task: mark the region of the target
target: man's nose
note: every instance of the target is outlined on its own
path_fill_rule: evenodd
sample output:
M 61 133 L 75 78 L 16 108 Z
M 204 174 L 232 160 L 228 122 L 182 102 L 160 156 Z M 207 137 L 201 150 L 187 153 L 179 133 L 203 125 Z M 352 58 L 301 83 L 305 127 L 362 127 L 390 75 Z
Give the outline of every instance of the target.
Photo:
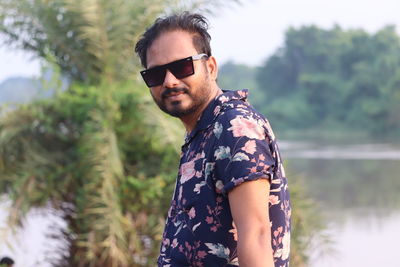
M 179 79 L 177 79 L 167 68 L 165 77 L 164 79 L 163 86 L 166 88 L 172 88 L 176 87 L 179 83 Z

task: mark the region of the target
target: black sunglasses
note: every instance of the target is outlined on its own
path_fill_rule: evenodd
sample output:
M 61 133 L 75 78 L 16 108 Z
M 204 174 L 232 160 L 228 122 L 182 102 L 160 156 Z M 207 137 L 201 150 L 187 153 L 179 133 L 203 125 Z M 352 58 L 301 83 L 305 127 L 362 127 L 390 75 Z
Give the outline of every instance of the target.
M 171 62 L 167 64 L 144 70 L 140 72 L 144 81 L 148 87 L 152 87 L 160 85 L 164 82 L 167 68 L 176 78 L 181 79 L 189 76 L 194 74 L 194 68 L 193 61 L 198 60 L 202 58 L 208 56 L 203 53 L 197 55 L 191 56 L 186 58 Z

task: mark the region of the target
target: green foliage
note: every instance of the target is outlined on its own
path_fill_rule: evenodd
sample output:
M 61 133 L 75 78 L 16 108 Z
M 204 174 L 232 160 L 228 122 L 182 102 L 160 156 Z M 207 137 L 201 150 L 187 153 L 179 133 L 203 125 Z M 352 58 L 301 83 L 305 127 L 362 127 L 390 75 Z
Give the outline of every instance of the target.
M 114 0 L 110 1 L 98 0 L 0 0 L 0 32 L 8 43 L 31 51 L 38 56 L 47 60 L 50 55 L 62 70 L 64 74 L 68 74 L 73 80 L 93 84 L 105 80 L 109 82 L 135 78 L 139 63 L 134 54 L 133 46 L 139 37 L 157 16 L 165 12 L 173 12 L 179 10 L 201 10 L 209 12 L 227 4 L 227 2 L 197 0 L 193 1 L 177 0 Z M 231 0 L 231 2 L 240 2 L 237 0 Z
M 168 6 L 174 6 L 174 0 L 165 1 L 155 0 L 149 2 L 139 0 L 135 1 L 115 0 L 111 1 L 71 0 L 39 0 L 35 1 L 25 0 L 0 0 L 0 31 L 9 43 L 30 50 L 38 56 L 46 59 L 49 55 L 55 58 L 56 62 L 61 68 L 64 74 L 68 74 L 73 80 L 96 83 L 102 79 L 109 80 L 117 80 L 134 75 L 134 71 L 138 64 L 134 56 L 133 45 L 148 24 Z
M 15 226 L 32 206 L 45 206 L 49 201 L 52 207 L 63 211 L 64 219 L 68 222 L 69 228 L 65 238 L 71 242 L 71 254 L 65 264 L 69 266 L 131 266 L 154 265 L 147 259 L 154 259 L 158 249 L 157 243 L 161 236 L 161 223 L 164 219 L 167 205 L 172 193 L 172 186 L 179 158 L 177 144 L 177 122 L 163 115 L 153 103 L 145 88 L 131 83 L 98 86 L 74 86 L 68 91 L 59 94 L 53 99 L 32 103 L 10 112 L 0 122 L 0 192 L 7 192 L 13 203 L 10 224 Z M 151 247 L 144 241 L 148 239 L 152 242 Z
M 236 64 L 231 61 L 228 61 L 220 67 L 219 72 L 218 78 L 218 82 L 219 86 L 223 89 L 232 90 L 245 89 L 249 89 L 250 94 L 249 95 L 251 104 L 259 106 L 263 103 L 258 100 L 265 98 L 261 94 L 263 93 L 258 88 L 256 78 L 257 71 L 257 67 L 251 67 L 246 65 L 240 64 Z
M 259 70 L 257 79 L 263 98 L 264 105 L 259 107 L 270 119 L 277 128 L 303 130 L 308 128 L 317 129 L 327 128 L 332 129 L 339 127 L 344 131 L 350 129 L 354 130 L 365 131 L 372 135 L 400 132 L 400 119 L 399 115 L 400 101 L 399 95 L 400 77 L 400 39 L 393 26 L 387 26 L 373 35 L 361 30 L 350 30 L 346 31 L 337 26 L 330 30 L 325 30 L 312 26 L 296 29 L 292 28 L 287 31 L 284 46 L 268 59 Z
M 330 253 L 332 250 L 332 241 L 329 235 L 325 234 L 326 226 L 326 219 L 322 216 L 317 203 L 309 196 L 309 192 L 305 191 L 306 186 L 301 178 L 293 174 L 288 177 L 292 177 L 290 187 L 291 199 L 296 200 L 292 202 L 292 214 L 291 257 L 291 266 L 302 267 L 308 266 L 310 259 L 310 255 L 316 252 L 321 254 L 326 253 Z
M 256 68 L 241 64 L 236 64 L 229 60 L 220 67 L 219 72 L 218 82 L 221 88 L 232 90 L 243 89 L 254 88 L 256 87 L 256 83 L 255 79 L 256 75 Z

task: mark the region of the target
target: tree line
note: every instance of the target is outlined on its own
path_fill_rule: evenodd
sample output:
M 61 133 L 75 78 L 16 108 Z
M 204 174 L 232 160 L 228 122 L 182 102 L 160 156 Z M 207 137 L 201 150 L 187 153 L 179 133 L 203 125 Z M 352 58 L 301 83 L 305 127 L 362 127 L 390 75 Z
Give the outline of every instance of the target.
M 331 29 L 323 29 L 316 26 L 304 26 L 299 28 L 289 28 L 286 33 L 284 44 L 259 67 L 251 67 L 229 62 L 221 67 L 221 83 L 223 87 L 231 88 L 238 84 L 242 86 L 255 86 L 250 89 L 254 105 L 266 115 L 275 127 L 283 132 L 293 131 L 298 132 L 310 131 L 339 132 L 346 133 L 355 132 L 372 137 L 398 139 L 400 131 L 400 38 L 394 26 L 387 26 L 373 34 L 360 29 L 354 30 L 345 30 L 338 26 Z

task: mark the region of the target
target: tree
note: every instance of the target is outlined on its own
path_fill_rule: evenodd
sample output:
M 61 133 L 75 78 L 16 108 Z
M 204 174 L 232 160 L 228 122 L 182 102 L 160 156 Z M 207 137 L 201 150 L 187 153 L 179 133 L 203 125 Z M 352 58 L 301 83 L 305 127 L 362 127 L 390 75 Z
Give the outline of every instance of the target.
M 154 259 L 157 248 L 156 242 L 160 239 L 160 223 L 164 218 L 167 204 L 171 194 L 169 186 L 173 180 L 178 158 L 175 139 L 177 135 L 173 129 L 174 122 L 165 118 L 152 103 L 144 88 L 130 84 L 114 84 L 112 95 L 105 96 L 110 87 L 98 87 L 76 86 L 52 99 L 29 104 L 9 113 L 0 121 L 0 188 L 9 195 L 13 202 L 12 212 L 9 219 L 11 225 L 16 225 L 30 208 L 44 206 L 50 203 L 52 208 L 62 211 L 63 218 L 68 224 L 68 231 L 58 238 L 65 238 L 70 244 L 70 252 L 64 263 L 67 266 L 126 266 L 153 265 L 146 259 Z M 151 240 L 151 247 L 145 247 L 147 240 Z
M 173 12 L 177 10 L 198 10 L 211 11 L 223 6 L 222 1 L 200 0 L 187 1 L 181 0 L 153 0 L 149 1 L 141 0 L 115 0 L 109 1 L 99 0 L 0 0 L 0 34 L 6 38 L 6 43 L 31 51 L 36 55 L 47 60 L 49 56 L 53 58 L 64 74 L 70 76 L 72 80 L 95 84 L 101 80 L 114 81 L 124 80 L 128 78 L 135 78 L 138 66 L 138 61 L 135 57 L 133 47 L 140 35 L 153 21 L 157 16 L 165 12 Z M 232 0 L 229 2 L 240 2 L 237 0 Z
M 337 26 L 329 30 L 321 29 L 315 26 L 305 26 L 298 29 L 291 28 L 287 32 L 284 46 L 268 59 L 259 70 L 257 78 L 260 89 L 264 90 L 264 103 L 263 110 L 270 118 L 273 124 L 282 129 L 292 129 L 303 130 L 307 128 L 318 129 L 326 128 L 330 130 L 341 128 L 343 132 L 350 129 L 365 132 L 370 134 L 395 132 L 400 130 L 400 123 L 393 120 L 393 115 L 399 108 L 396 86 L 400 64 L 400 39 L 393 26 L 387 26 L 374 34 L 370 34 L 362 30 L 344 30 Z

